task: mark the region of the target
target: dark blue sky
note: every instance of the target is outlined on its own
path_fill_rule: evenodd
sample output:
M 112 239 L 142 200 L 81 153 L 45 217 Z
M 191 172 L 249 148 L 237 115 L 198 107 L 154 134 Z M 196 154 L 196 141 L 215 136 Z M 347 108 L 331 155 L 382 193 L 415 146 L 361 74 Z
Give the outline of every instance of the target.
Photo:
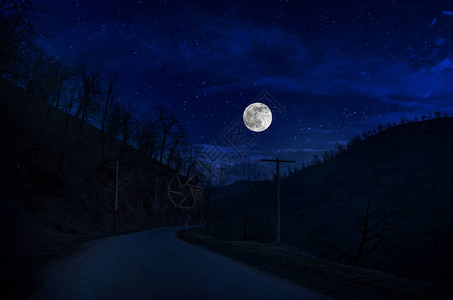
M 108 70 L 118 72 L 121 78 L 123 98 L 129 99 L 140 113 L 150 113 L 153 104 L 164 103 L 180 118 L 196 143 L 207 144 L 216 139 L 222 130 L 251 103 L 262 90 L 267 90 L 285 109 L 284 117 L 275 117 L 273 123 L 250 152 L 254 157 L 273 156 L 278 151 L 284 156 L 307 160 L 315 150 L 331 148 L 336 141 L 347 141 L 352 135 L 389 121 L 398 121 L 404 115 L 410 118 L 433 111 L 453 113 L 453 3 L 448 1 L 167 1 L 91 0 L 87 1 L 60 1 L 48 4 L 49 13 L 45 17 L 49 33 L 44 43 L 53 54 L 70 58 L 86 56 L 103 63 Z

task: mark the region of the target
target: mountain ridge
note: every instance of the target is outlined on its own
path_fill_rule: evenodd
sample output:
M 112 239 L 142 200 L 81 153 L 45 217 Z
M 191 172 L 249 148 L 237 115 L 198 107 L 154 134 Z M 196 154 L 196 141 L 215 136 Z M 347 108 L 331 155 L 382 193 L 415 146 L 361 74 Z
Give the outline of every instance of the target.
M 345 263 L 358 252 L 368 202 L 370 206 L 370 223 L 375 223 L 383 218 L 387 218 L 374 228 L 376 235 L 388 225 L 379 251 L 373 251 L 360 260 L 359 265 L 378 269 L 418 279 L 444 282 L 449 280 L 447 274 L 453 263 L 449 255 L 453 249 L 452 239 L 453 235 L 453 173 L 451 167 L 453 163 L 453 117 L 410 123 L 396 126 L 373 135 L 324 162 L 295 171 L 281 179 L 281 210 L 282 216 L 281 231 L 282 241 L 299 247 L 325 259 Z M 217 189 L 217 196 L 213 196 L 213 204 L 217 211 L 213 213 L 212 233 L 222 239 L 234 240 L 241 239 L 243 224 L 244 206 L 247 190 L 243 183 L 238 182 L 230 186 Z M 276 209 L 276 187 L 273 181 L 255 182 L 251 193 L 253 199 L 247 227 L 251 239 L 268 242 L 274 241 L 275 235 Z M 371 243 L 364 248 L 372 247 Z

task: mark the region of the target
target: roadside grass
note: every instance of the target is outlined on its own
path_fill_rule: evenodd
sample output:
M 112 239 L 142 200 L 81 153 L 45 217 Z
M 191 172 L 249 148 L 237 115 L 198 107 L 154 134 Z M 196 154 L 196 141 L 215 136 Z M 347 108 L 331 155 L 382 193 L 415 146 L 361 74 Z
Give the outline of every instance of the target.
M 185 241 L 223 255 L 304 287 L 338 299 L 433 299 L 452 299 L 453 293 L 453 287 L 434 283 L 408 279 L 380 271 L 365 268 L 348 266 L 319 259 L 289 245 L 266 244 L 250 241 L 221 241 L 200 233 L 196 228 L 186 231 L 178 231 L 178 237 Z

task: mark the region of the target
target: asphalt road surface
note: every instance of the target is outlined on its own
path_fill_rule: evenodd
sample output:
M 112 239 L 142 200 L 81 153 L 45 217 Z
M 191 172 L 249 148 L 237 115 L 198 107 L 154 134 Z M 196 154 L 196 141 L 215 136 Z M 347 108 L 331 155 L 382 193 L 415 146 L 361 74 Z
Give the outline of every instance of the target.
M 90 243 L 85 250 L 71 258 L 51 263 L 42 274 L 43 285 L 32 297 L 32 299 L 179 299 L 215 300 L 222 299 L 274 299 L 278 300 L 295 299 L 331 299 L 325 296 L 282 280 L 250 267 L 204 249 L 189 244 L 178 239 L 175 234 L 182 227 L 170 227 L 111 237 Z

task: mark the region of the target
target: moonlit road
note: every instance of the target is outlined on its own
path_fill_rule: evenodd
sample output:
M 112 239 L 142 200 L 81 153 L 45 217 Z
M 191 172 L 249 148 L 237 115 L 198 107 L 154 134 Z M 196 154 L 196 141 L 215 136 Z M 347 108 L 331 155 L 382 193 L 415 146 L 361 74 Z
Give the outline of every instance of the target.
M 89 243 L 84 251 L 71 258 L 54 262 L 42 273 L 43 286 L 30 298 L 35 299 L 200 299 L 254 299 L 258 300 L 269 299 L 331 299 L 325 296 L 282 280 L 227 258 L 189 244 L 178 239 L 175 234 L 182 227 L 170 227 L 117 236 L 104 239 Z

